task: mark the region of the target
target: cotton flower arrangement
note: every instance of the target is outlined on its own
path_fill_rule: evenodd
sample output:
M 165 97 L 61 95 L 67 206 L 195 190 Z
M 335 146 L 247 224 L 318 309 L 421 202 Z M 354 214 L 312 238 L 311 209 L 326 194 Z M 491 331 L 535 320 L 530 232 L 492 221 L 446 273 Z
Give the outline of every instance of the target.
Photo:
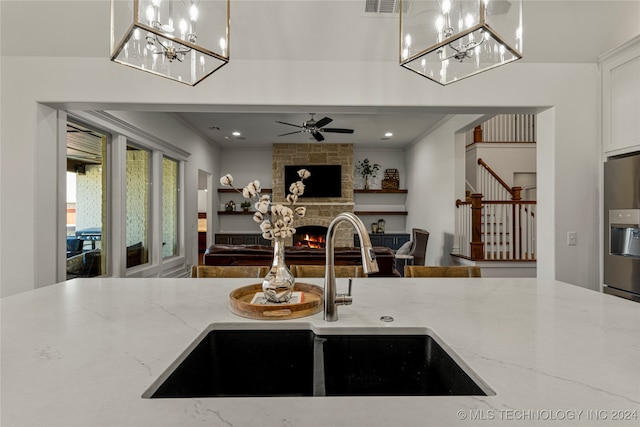
M 282 238 L 292 237 L 296 230 L 293 226 L 294 219 L 304 217 L 306 213 L 306 208 L 301 206 L 291 208 L 297 203 L 298 199 L 304 192 L 305 186 L 303 181 L 310 176 L 310 172 L 304 168 L 297 171 L 300 180 L 291 184 L 289 188 L 289 193 L 286 197 L 287 205 L 272 203 L 270 195 L 260 195 L 261 185 L 259 181 L 255 180 L 246 185 L 241 191 L 233 186 L 233 175 L 227 174 L 220 178 L 221 185 L 234 188 L 237 191 L 242 194 L 244 198 L 254 201 L 254 206 L 256 210 L 253 216 L 253 220 L 260 225 L 260 229 L 264 238 L 270 240 L 281 237 Z

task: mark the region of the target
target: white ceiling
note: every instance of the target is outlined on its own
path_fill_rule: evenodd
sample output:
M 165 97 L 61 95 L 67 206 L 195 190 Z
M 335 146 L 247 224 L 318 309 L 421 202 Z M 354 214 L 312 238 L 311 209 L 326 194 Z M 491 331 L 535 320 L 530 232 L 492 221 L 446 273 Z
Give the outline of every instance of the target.
M 398 61 L 398 15 L 364 14 L 365 0 L 231 0 L 231 60 L 288 60 L 335 61 L 346 60 L 369 61 Z M 301 125 L 310 113 L 316 113 L 316 120 L 328 115 L 334 120 L 328 127 L 354 128 L 356 133 L 349 135 L 324 133 L 327 142 L 340 142 L 381 146 L 403 146 L 424 133 L 444 116 L 442 112 L 417 109 L 410 110 L 365 108 L 344 109 L 314 106 L 269 108 L 264 106 L 258 111 L 236 111 L 229 113 L 180 112 L 179 118 L 222 147 L 254 146 L 275 141 L 290 142 L 308 142 L 309 133 L 277 138 L 281 134 L 296 129 L 274 122 L 278 120 Z M 640 33 L 640 0 L 576 0 L 560 1 L 524 0 L 524 62 L 554 63 L 558 62 L 595 63 L 599 56 Z M 3 56 L 58 56 L 107 57 L 109 50 L 110 3 L 106 0 L 0 0 L 0 47 Z M 395 132 L 392 140 L 380 140 L 387 131 Z M 235 130 L 242 133 L 241 138 L 233 138 L 230 133 Z

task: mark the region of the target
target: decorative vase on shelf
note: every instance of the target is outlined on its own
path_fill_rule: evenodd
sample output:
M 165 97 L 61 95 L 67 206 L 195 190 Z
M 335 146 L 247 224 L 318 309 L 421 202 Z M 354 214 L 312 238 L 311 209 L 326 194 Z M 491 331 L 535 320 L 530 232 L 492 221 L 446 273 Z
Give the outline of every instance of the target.
M 265 296 L 268 301 L 279 303 L 285 303 L 289 301 L 292 295 L 294 289 L 295 279 L 285 263 L 285 245 L 284 238 L 280 237 L 274 237 L 274 256 L 271 268 L 269 272 L 263 280 L 262 289 Z
M 365 178 L 365 190 L 369 190 L 370 188 L 370 181 L 371 175 L 366 175 Z

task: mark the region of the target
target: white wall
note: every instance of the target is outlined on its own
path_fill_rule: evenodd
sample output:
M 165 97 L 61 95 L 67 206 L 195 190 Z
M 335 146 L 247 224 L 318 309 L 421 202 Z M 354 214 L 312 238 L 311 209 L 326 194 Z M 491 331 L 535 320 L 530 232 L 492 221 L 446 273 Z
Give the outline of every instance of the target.
M 49 273 L 37 279 L 35 273 L 45 261 L 43 256 L 33 257 L 33 248 L 38 247 L 39 254 L 54 253 L 56 238 L 49 229 L 57 223 L 51 198 L 46 197 L 56 172 L 45 160 L 43 153 L 56 140 L 51 125 L 51 110 L 39 109 L 38 102 L 79 108 L 172 110 L 188 107 L 195 110 L 223 109 L 225 105 L 332 105 L 421 106 L 442 108 L 449 112 L 472 113 L 509 111 L 514 107 L 554 107 L 554 128 L 549 131 L 550 140 L 537 143 L 550 145 L 538 157 L 538 170 L 553 178 L 538 186 L 538 193 L 546 191 L 556 196 L 546 207 L 553 220 L 542 225 L 539 253 L 549 246 L 556 249 L 555 259 L 562 260 L 557 272 L 551 267 L 550 274 L 567 281 L 589 287 L 597 287 L 597 240 L 591 241 L 598 229 L 597 195 L 599 188 L 597 176 L 599 153 L 598 125 L 597 68 L 596 64 L 511 64 L 446 87 L 441 87 L 401 68 L 394 62 L 355 62 L 289 61 L 284 68 L 278 61 L 234 61 L 196 87 L 192 88 L 109 62 L 106 57 L 86 58 L 3 57 L 1 65 L 2 93 L 1 107 L 2 175 L 2 269 L 0 276 L 3 294 L 7 295 L 54 282 Z M 149 113 L 137 116 L 147 130 L 166 140 L 183 145 L 191 154 L 186 179 L 190 192 L 186 195 L 190 228 L 195 236 L 197 213 L 197 168 L 219 176 L 218 166 L 209 160 L 215 151 L 198 137 L 188 132 L 175 120 L 159 120 Z M 407 176 L 407 183 L 433 186 L 432 191 L 439 192 L 439 186 L 450 186 L 445 177 L 423 182 Z M 567 249 L 563 244 L 568 230 L 578 232 L 578 245 Z M 422 149 L 417 148 L 413 165 L 434 163 Z M 308 91 L 308 81 L 323 81 L 323 90 Z M 409 206 L 413 218 L 422 212 Z M 407 161 L 407 174 L 415 172 Z M 195 238 L 189 247 L 196 248 Z
M 399 187 L 403 189 L 407 188 L 405 161 L 403 149 L 379 149 L 370 147 L 362 148 L 356 146 L 354 149 L 354 166 L 365 159 L 368 159 L 372 163 L 381 165 L 374 183 L 374 188 L 380 188 L 382 179 L 384 178 L 384 173 L 385 169 L 398 169 L 399 173 Z M 355 188 L 364 188 L 364 183 L 358 172 L 355 170 L 355 180 L 354 184 Z
M 253 180 L 259 180 L 262 188 L 272 188 L 272 170 L 273 166 L 272 157 L 272 149 L 270 147 L 257 149 L 223 149 L 220 153 L 220 175 L 214 177 L 214 189 L 223 188 L 219 182 L 219 177 L 228 173 L 234 177 L 234 187 L 241 189 Z M 215 222 L 219 232 L 226 233 L 258 233 L 261 232 L 251 216 L 219 216 Z M 217 193 L 213 194 L 213 212 L 224 210 L 223 206 L 230 201 L 234 201 L 237 210 L 241 210 L 240 205 L 245 199 L 238 193 Z
M 464 134 L 455 135 L 458 131 L 477 119 L 477 116 L 459 115 L 450 118 L 435 130 L 410 147 L 406 152 L 407 184 L 410 189 L 407 199 L 409 214 L 407 220 L 407 229 L 420 228 L 429 231 L 429 237 L 425 265 L 448 265 L 452 264 L 450 254 L 454 244 L 456 207 L 455 202 L 457 198 L 464 199 L 464 181 L 465 157 L 459 153 L 464 152 Z
M 477 161 L 480 157 L 486 163 L 511 187 L 515 186 L 514 179 L 514 173 L 536 173 L 536 147 L 534 143 L 493 143 L 488 142 L 473 144 L 466 149 L 466 180 L 478 191 L 477 175 L 478 167 Z
M 372 188 L 381 188 L 381 183 L 386 169 L 399 169 L 399 188 L 407 190 L 406 170 L 404 149 L 395 149 L 355 146 L 354 151 L 354 166 L 365 159 L 369 159 L 371 163 L 376 163 L 380 165 L 380 169 L 371 184 Z M 393 210 L 402 211 L 406 210 L 406 194 L 364 194 L 354 194 L 355 210 L 372 211 L 382 211 Z M 384 218 L 386 233 L 407 233 L 411 230 L 406 229 L 406 217 L 401 215 L 364 215 L 360 217 L 370 231 L 370 224 Z M 364 188 L 364 181 L 357 171 L 354 171 L 354 187 L 359 189 Z

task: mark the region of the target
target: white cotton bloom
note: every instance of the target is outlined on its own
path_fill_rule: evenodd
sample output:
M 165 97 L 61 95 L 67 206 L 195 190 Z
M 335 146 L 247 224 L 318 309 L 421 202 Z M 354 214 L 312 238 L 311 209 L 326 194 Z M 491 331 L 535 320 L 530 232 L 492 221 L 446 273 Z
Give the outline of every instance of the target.
M 267 201 L 259 201 L 255 203 L 255 209 L 262 214 L 267 214 L 269 211 L 269 202 Z
M 271 231 L 273 227 L 272 226 L 271 222 L 269 220 L 265 220 L 260 224 L 260 228 L 263 233 Z
M 290 227 L 285 227 L 281 229 L 281 236 L 285 238 L 292 237 L 296 230 Z
M 269 240 L 282 237 L 286 238 L 292 236 L 297 232 L 293 225 L 295 217 L 303 217 L 306 213 L 306 207 L 298 207 L 292 210 L 293 205 L 297 203 L 300 195 L 304 194 L 305 186 L 302 181 L 312 175 L 307 169 L 301 169 L 297 171 L 300 180 L 291 184 L 289 188 L 290 192 L 286 197 L 287 204 L 272 204 L 271 195 L 260 195 L 261 185 L 260 181 L 256 180 L 251 181 L 241 190 L 233 187 L 233 177 L 229 173 L 219 179 L 222 186 L 230 186 L 242 194 L 245 199 L 255 200 L 254 206 L 256 210 L 252 217 L 254 222 L 258 223 L 262 233 L 262 237 Z
M 300 181 L 298 181 L 291 184 L 289 189 L 290 193 L 297 195 L 302 195 L 304 192 L 305 185 Z
M 250 198 L 257 195 L 259 193 L 260 189 L 260 183 L 258 180 L 254 180 L 248 184 L 247 185 L 243 190 L 243 196 L 245 196 L 245 198 Z M 246 194 L 250 195 L 248 196 L 244 195 Z
M 297 202 L 298 198 L 299 197 L 295 194 L 288 194 L 286 198 L 287 202 L 289 202 L 289 204 L 294 204 Z
M 311 175 L 309 171 L 305 169 L 301 169 L 297 171 L 298 175 L 301 179 L 305 179 L 309 177 Z

